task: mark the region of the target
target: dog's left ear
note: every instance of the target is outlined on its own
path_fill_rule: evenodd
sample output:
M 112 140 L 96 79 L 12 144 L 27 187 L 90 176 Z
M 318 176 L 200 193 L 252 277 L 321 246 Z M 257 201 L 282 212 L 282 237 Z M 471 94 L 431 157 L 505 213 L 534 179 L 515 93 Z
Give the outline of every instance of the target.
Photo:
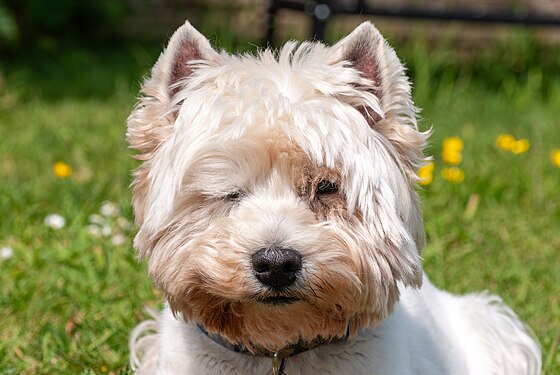
M 127 139 L 130 146 L 142 153 L 136 157 L 142 159 L 149 159 L 150 155 L 171 132 L 177 115 L 176 110 L 177 104 L 173 97 L 181 90 L 182 85 L 197 69 L 196 62 L 200 63 L 219 60 L 219 54 L 211 47 L 210 42 L 187 21 L 172 35 L 166 48 L 152 69 L 150 76 L 143 83 L 141 91 L 142 95 L 139 102 L 132 112 L 127 121 Z
M 403 164 L 411 178 L 415 179 L 415 170 L 419 162 L 424 159 L 423 151 L 428 137 L 428 132 L 424 133 L 418 131 L 416 121 L 417 108 L 413 104 L 411 96 L 411 85 L 404 68 L 393 49 L 371 22 L 364 22 L 351 33 L 332 47 L 331 63 L 347 62 L 360 73 L 362 81 L 354 83 L 358 89 L 374 95 L 380 103 L 376 110 L 371 106 L 363 105 L 357 109 L 364 114 L 371 128 L 386 137 L 396 149 Z

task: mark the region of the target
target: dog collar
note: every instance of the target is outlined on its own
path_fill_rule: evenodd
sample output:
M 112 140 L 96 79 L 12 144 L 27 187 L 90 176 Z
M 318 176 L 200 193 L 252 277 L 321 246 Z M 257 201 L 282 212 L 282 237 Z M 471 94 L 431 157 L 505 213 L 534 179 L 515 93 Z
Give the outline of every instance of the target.
M 225 348 L 238 353 L 260 357 L 267 357 L 272 359 L 273 375 L 285 375 L 284 370 L 287 358 L 312 350 L 323 345 L 339 343 L 347 341 L 349 334 L 349 329 L 343 337 L 336 337 L 324 338 L 319 336 L 309 342 L 301 339 L 297 342 L 289 345 L 275 352 L 259 347 L 254 347 L 250 350 L 242 344 L 232 343 L 220 335 L 215 333 L 209 333 L 202 325 L 197 324 L 199 331 L 216 343 Z

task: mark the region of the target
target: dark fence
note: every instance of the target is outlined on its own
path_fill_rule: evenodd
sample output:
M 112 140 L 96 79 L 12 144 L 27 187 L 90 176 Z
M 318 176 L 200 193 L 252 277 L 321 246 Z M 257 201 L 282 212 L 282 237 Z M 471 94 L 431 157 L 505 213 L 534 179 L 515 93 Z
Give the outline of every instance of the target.
M 330 18 L 337 15 L 363 15 L 417 19 L 490 23 L 519 24 L 537 26 L 560 26 L 560 17 L 539 13 L 524 11 L 483 11 L 466 8 L 449 10 L 431 9 L 412 6 L 371 6 L 363 0 L 345 1 L 319 1 L 271 0 L 268 11 L 267 34 L 266 39 L 269 44 L 273 44 L 276 17 L 278 10 L 287 9 L 306 13 L 312 21 L 311 37 L 318 40 L 324 39 L 326 25 Z

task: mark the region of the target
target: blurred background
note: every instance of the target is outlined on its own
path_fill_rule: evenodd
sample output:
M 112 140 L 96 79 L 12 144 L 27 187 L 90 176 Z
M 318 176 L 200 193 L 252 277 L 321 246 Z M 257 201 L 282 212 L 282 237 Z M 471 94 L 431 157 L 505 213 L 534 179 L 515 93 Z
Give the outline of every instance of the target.
M 422 109 L 420 129 L 434 128 L 429 151 L 434 161 L 419 171 L 428 242 L 423 254 L 426 271 L 437 286 L 459 293 L 487 290 L 500 295 L 534 331 L 543 348 L 543 374 L 560 374 L 560 152 L 560 3 L 556 0 L 342 0 L 329 2 L 236 0 L 0 0 L 0 285 L 0 374 L 70 373 L 129 373 L 127 341 L 131 329 L 148 316 L 145 307 L 160 308 L 163 299 L 147 277 L 144 262 L 138 261 L 132 247 L 134 227 L 130 203 L 131 171 L 138 165 L 125 142 L 125 124 L 141 83 L 174 30 L 188 18 L 218 48 L 233 52 L 254 52 L 268 43 L 277 46 L 286 40 L 319 37 L 332 44 L 365 20 L 372 20 L 393 46 L 412 76 L 414 101 Z

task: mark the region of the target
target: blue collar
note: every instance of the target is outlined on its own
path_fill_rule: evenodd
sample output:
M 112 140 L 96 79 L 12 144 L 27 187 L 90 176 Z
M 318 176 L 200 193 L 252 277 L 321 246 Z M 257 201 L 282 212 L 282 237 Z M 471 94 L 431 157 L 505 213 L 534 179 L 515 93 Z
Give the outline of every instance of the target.
M 318 336 L 314 339 L 310 341 L 306 341 L 302 339 L 292 344 L 290 344 L 276 352 L 271 351 L 260 347 L 254 347 L 250 350 L 245 346 L 239 343 L 232 343 L 217 333 L 209 333 L 202 325 L 197 324 L 198 330 L 219 345 L 237 353 L 261 357 L 266 357 L 284 361 L 285 358 L 291 357 L 316 348 L 320 346 L 335 343 L 339 343 L 347 341 L 349 334 L 349 329 L 343 337 L 335 337 L 325 338 Z

